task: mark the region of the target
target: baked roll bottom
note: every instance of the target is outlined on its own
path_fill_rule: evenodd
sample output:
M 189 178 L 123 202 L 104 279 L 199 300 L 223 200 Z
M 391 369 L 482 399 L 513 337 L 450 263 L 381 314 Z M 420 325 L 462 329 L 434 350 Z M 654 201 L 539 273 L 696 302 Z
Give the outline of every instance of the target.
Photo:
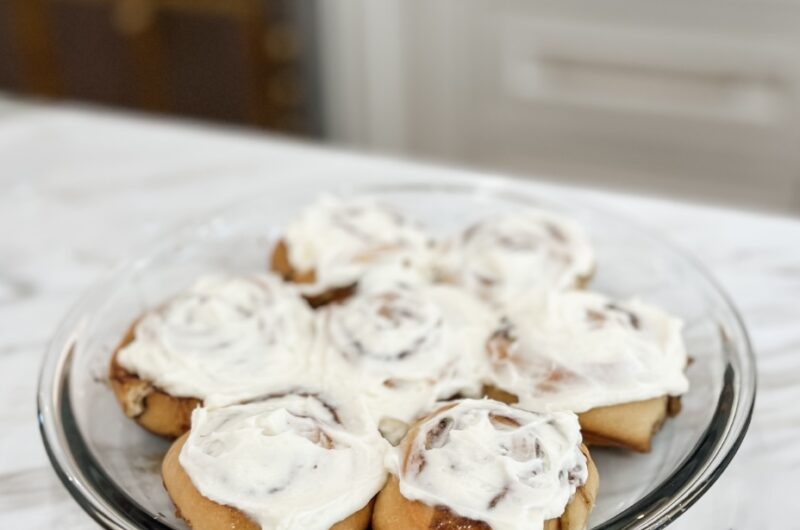
M 584 442 L 590 446 L 602 446 L 623 448 L 643 453 L 650 452 L 654 435 L 660 430 L 667 418 L 677 415 L 680 410 L 680 397 L 661 396 L 652 399 L 595 408 L 578 414 L 579 421 Z M 518 403 L 515 395 L 498 388 L 490 386 L 485 389 L 485 394 L 489 397 L 508 404 Z
M 372 530 L 491 530 L 485 522 L 468 519 L 457 515 L 443 507 L 430 506 L 421 502 L 409 500 L 401 495 L 398 477 L 391 475 L 386 485 L 378 495 L 372 520 Z M 587 526 L 589 514 L 595 502 L 599 483 L 597 470 L 586 447 L 582 445 L 581 450 L 585 456 L 589 472 L 587 482 L 575 490 L 574 496 L 567 505 L 561 518 L 545 520 L 544 530 L 583 530 Z
M 308 284 L 313 283 L 316 279 L 315 270 L 301 272 L 295 269 L 289 260 L 288 247 L 284 240 L 279 240 L 276 244 L 270 259 L 270 270 L 280 276 L 286 281 L 299 284 Z M 316 308 L 331 303 L 341 301 L 351 296 L 355 290 L 355 285 L 349 285 L 340 287 L 332 288 L 315 295 L 305 295 L 304 297 L 312 307 Z
M 129 330 L 112 357 L 109 369 L 109 378 L 113 391 L 125 414 L 136 421 L 141 426 L 152 433 L 170 438 L 175 438 L 187 432 L 191 425 L 191 414 L 194 409 L 202 404 L 201 400 L 194 398 L 176 397 L 162 391 L 147 381 L 128 371 L 118 363 L 117 356 L 119 351 L 134 340 L 134 325 Z
M 162 478 L 166 490 L 176 508 L 176 514 L 185 521 L 194 530 L 260 530 L 260 526 L 238 509 L 220 504 L 205 497 L 196 489 L 189 476 L 180 464 L 179 455 L 188 437 L 187 432 L 172 444 L 162 463 Z M 333 526 L 330 530 L 364 530 L 369 527 L 374 501 L 374 499 L 361 509 Z

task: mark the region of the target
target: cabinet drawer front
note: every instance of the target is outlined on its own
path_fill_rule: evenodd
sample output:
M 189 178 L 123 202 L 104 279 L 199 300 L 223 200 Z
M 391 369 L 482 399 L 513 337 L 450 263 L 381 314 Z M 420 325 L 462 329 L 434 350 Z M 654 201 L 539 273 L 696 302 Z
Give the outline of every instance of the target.
M 594 175 L 602 182 L 642 183 L 650 179 L 675 188 L 728 187 L 743 194 L 774 190 L 788 198 L 800 189 L 800 49 L 800 6 L 795 9 L 734 3 L 701 9 L 683 2 L 652 8 L 619 9 L 622 2 L 584 4 L 567 0 L 563 3 L 471 0 L 450 5 L 450 16 L 418 33 L 417 40 L 432 46 L 415 45 L 415 59 L 423 63 L 417 83 L 425 81 L 425 72 L 435 77 L 434 90 L 416 92 L 414 129 L 438 144 L 438 150 L 463 160 L 529 172 Z

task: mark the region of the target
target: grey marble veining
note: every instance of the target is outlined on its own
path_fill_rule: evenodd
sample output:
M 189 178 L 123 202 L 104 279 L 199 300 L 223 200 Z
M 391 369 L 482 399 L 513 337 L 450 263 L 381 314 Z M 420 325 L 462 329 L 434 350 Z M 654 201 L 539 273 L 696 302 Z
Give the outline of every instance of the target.
M 39 438 L 35 410 L 35 390 L 41 357 L 50 334 L 77 297 L 114 264 L 175 227 L 264 189 L 274 179 L 303 179 L 307 187 L 319 184 L 306 170 L 324 165 L 333 177 L 339 172 L 358 172 L 367 181 L 392 177 L 391 162 L 300 146 L 238 133 L 222 133 L 130 118 L 109 117 L 75 109 L 28 107 L 0 118 L 0 433 L 0 528 L 50 529 L 55 528 L 97 528 L 70 498 L 50 468 Z M 751 429 L 737 457 L 718 483 L 671 528 L 680 529 L 771 529 L 800 528 L 793 506 L 794 475 L 800 470 L 800 264 L 800 222 L 796 220 L 596 192 L 548 186 L 550 190 L 616 210 L 657 231 L 699 258 L 729 291 L 749 326 L 759 361 L 759 396 Z

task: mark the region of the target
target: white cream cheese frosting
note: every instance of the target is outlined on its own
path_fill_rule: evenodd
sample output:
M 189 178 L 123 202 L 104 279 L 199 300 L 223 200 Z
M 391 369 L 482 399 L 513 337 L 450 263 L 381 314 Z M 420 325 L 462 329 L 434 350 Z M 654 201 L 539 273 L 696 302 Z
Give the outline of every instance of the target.
M 355 403 L 316 394 L 299 392 L 270 397 L 247 403 L 216 408 L 204 407 L 195 409 L 192 416 L 192 428 L 179 456 L 180 463 L 198 490 L 206 497 L 218 503 L 239 509 L 266 530 L 328 530 L 335 524 L 363 508 L 383 486 L 385 479 L 384 456 L 388 446 Z
M 345 302 L 327 307 L 320 311 L 322 345 L 321 367 L 327 380 L 353 387 L 360 398 L 366 402 L 376 421 L 396 421 L 407 423 L 429 411 L 435 402 L 459 394 L 475 396 L 481 392 L 481 375 L 486 369 L 485 344 L 497 319 L 487 306 L 468 293 L 450 286 L 429 284 L 395 267 L 372 270 L 362 281 L 356 294 Z
M 457 237 L 441 246 L 436 265 L 437 274 L 446 281 L 456 283 L 488 300 L 501 303 L 536 292 L 574 288 L 582 279 L 588 279 L 594 271 L 595 261 L 593 248 L 584 229 L 573 220 L 551 212 L 530 209 L 477 223 Z
M 534 530 L 543 528 L 545 520 L 560 517 L 578 487 L 586 483 L 588 476 L 588 465 L 580 448 L 582 439 L 576 414 L 566 412 L 544 413 L 529 412 L 491 400 L 462 400 L 450 406 L 445 406 L 416 428 L 412 429 L 403 444 L 387 453 L 387 466 L 398 478 L 402 495 L 408 499 L 422 502 L 430 506 L 442 506 L 460 516 L 487 523 L 493 530 Z
M 579 291 L 560 293 L 553 292 L 544 297 L 532 297 L 511 307 L 490 341 L 487 348 L 492 368 L 487 382 L 517 396 L 521 407 L 542 411 L 561 410 L 583 412 L 596 407 L 632 402 L 667 395 L 681 395 L 688 390 L 689 383 L 684 371 L 687 364 L 687 356 L 682 336 L 682 321 L 653 306 L 635 299 L 618 303 L 601 294 Z
M 315 318 L 312 311 L 293 286 L 285 284 L 275 275 L 259 274 L 250 276 L 209 276 L 199 279 L 191 288 L 144 315 L 135 325 L 133 341 L 118 352 L 117 362 L 127 370 L 173 396 L 205 399 L 215 394 L 231 394 L 240 398 L 259 394 L 275 382 L 284 383 L 303 371 L 315 339 Z
M 326 194 L 308 207 L 287 227 L 285 237 L 290 265 L 300 272 L 314 271 L 315 279 L 313 283 L 299 287 L 307 294 L 316 294 L 331 288 L 347 286 L 355 284 L 365 271 L 376 264 L 393 262 L 418 263 L 422 266 L 427 266 L 431 243 L 429 238 L 420 227 L 392 209 L 368 197 L 342 198 Z

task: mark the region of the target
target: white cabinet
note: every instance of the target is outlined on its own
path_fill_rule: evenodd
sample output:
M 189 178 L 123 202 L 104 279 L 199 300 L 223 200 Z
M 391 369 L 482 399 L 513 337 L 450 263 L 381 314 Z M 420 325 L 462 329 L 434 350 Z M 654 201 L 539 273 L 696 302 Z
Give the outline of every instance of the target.
M 364 91 L 359 98 L 360 129 L 347 140 L 381 148 L 512 170 L 524 174 L 543 173 L 558 178 L 572 178 L 600 185 L 621 185 L 800 210 L 800 4 L 716 2 L 639 2 L 475 0 L 364 0 L 361 38 L 350 32 L 351 59 L 362 52 L 360 76 L 346 81 Z M 329 53 L 341 53 L 334 45 Z

